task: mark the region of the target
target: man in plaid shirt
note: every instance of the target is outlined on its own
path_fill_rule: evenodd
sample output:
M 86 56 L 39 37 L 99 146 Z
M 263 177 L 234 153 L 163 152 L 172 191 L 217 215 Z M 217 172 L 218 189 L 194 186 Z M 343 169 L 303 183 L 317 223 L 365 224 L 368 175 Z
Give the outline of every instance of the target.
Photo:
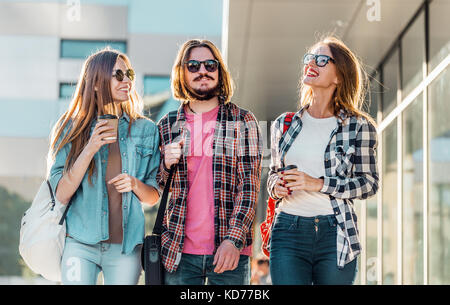
M 176 169 L 171 186 L 171 192 L 163 222 L 162 243 L 162 260 L 166 269 L 165 280 L 166 284 L 204 284 L 207 278 L 208 284 L 249 284 L 250 276 L 249 259 L 253 237 L 252 228 L 260 184 L 262 152 L 262 141 L 258 123 L 252 113 L 242 109 L 230 102 L 232 94 L 232 80 L 219 51 L 209 40 L 188 40 L 180 49 L 172 71 L 172 89 L 175 98 L 183 102 L 178 111 L 170 112 L 159 121 L 161 157 L 160 171 L 157 178 L 162 188 L 165 184 L 171 167 L 175 165 Z

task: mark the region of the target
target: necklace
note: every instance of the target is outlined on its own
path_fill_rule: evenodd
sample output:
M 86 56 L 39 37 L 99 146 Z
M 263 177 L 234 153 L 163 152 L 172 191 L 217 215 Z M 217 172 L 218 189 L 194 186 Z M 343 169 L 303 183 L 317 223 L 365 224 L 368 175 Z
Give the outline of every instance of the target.
M 187 105 L 189 109 L 193 114 L 198 114 L 191 108 L 190 103 L 189 101 Z

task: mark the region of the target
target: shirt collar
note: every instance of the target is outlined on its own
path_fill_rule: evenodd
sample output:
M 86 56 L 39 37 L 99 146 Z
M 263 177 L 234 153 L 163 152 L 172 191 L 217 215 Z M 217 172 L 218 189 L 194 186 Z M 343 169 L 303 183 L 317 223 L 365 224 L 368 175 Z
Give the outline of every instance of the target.
M 342 125 L 349 116 L 349 114 L 345 110 L 341 108 L 337 116 L 337 121 Z M 302 116 L 304 111 L 309 108 L 309 105 L 311 104 L 307 104 L 303 106 L 302 106 L 299 111 L 295 114 L 293 119 L 301 119 Z
M 128 115 L 124 110 L 122 113 L 122 117 L 121 115 L 120 119 L 124 118 L 127 122 L 130 122 L 130 119 Z
M 177 111 L 177 121 L 185 121 L 186 119 L 186 117 L 184 107 L 185 104 L 184 103 L 180 103 L 180 105 Z M 219 96 L 219 113 L 221 112 L 224 106 L 225 106 L 223 97 Z

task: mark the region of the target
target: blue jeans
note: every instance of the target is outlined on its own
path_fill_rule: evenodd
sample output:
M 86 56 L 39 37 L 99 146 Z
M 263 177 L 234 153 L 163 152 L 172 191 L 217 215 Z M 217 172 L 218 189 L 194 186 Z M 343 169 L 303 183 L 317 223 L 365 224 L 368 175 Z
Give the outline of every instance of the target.
M 175 272 L 165 272 L 165 285 L 204 285 L 206 281 L 208 285 L 250 285 L 250 272 L 249 257 L 245 255 L 240 255 L 239 263 L 237 268 L 233 270 L 229 270 L 219 274 L 214 272 L 215 266 L 212 264 L 214 260 L 214 255 L 195 255 L 183 253 L 179 264 Z
M 304 217 L 292 215 L 281 212 L 276 217 L 271 237 L 270 264 L 270 268 L 273 285 L 338 285 L 353 284 L 357 270 L 357 260 L 355 259 L 341 268 L 337 268 L 337 250 L 336 246 L 337 230 L 337 222 L 334 215 L 329 215 L 313 217 Z
M 105 285 L 136 285 L 139 279 L 142 269 L 140 259 L 141 244 L 137 246 L 129 256 L 121 253 L 122 244 L 113 244 L 101 242 L 94 245 L 90 245 L 79 242 L 70 237 L 66 237 L 65 246 L 61 263 L 62 283 L 68 285 L 96 285 L 98 274 L 102 271 Z

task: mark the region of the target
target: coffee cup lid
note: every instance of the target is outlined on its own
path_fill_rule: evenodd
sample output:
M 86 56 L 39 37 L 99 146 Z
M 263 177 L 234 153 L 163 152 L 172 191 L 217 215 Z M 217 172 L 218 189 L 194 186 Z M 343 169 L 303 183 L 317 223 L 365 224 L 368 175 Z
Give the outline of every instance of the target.
M 119 118 L 115 115 L 111 114 L 104 114 L 106 115 L 102 115 L 97 118 L 99 119 L 117 119 Z
M 284 168 L 285 171 L 293 169 L 296 169 L 298 167 L 295 165 L 289 165 Z

